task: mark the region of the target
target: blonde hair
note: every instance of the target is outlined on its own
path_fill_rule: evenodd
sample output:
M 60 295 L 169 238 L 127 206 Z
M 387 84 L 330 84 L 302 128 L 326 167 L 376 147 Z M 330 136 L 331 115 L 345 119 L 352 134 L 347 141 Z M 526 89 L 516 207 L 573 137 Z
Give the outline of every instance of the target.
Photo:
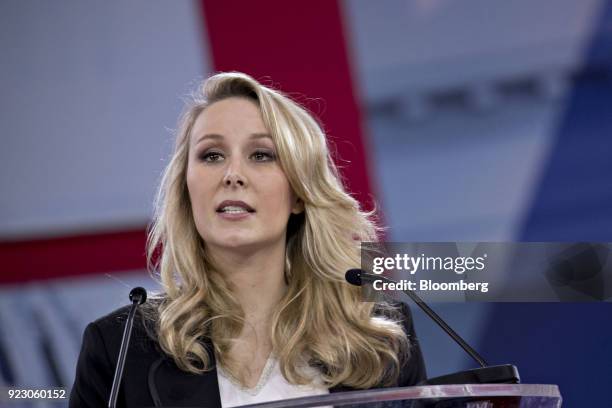
M 279 92 L 261 84 L 248 75 L 233 72 L 216 74 L 207 79 L 181 118 L 173 155 L 163 175 L 156 202 L 156 211 L 148 239 L 148 257 L 151 267 L 158 270 L 164 293 L 154 304 L 155 334 L 162 350 L 173 358 L 178 367 L 188 372 L 199 373 L 212 369 L 211 358 L 201 339 L 211 339 L 219 363 L 234 377 L 244 382 L 236 363 L 227 356 L 232 342 L 240 333 L 244 324 L 244 313 L 226 281 L 207 258 L 205 244 L 197 232 L 186 183 L 190 133 L 199 114 L 211 104 L 229 97 L 243 97 L 253 101 L 259 106 L 265 124 L 275 144 L 280 164 L 295 193 L 304 202 L 304 212 L 290 217 L 287 234 L 286 263 L 287 291 L 272 318 L 271 342 L 283 374 L 290 383 L 304 384 L 313 380 L 303 371 L 304 364 L 320 367 L 325 385 L 332 387 L 341 384 L 357 388 L 394 384 L 408 351 L 408 340 L 398 320 L 373 315 L 373 303 L 362 302 L 360 290 L 345 283 L 343 272 L 360 264 L 360 241 L 377 241 L 372 214 L 361 211 L 358 202 L 345 192 L 337 169 L 330 155 L 325 135 L 319 125 L 305 109 Z

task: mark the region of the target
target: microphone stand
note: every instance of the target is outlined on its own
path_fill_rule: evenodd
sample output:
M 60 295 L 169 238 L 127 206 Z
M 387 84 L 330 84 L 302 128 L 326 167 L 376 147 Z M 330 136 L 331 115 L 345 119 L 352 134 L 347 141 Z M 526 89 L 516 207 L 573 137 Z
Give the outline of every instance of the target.
M 134 317 L 139 305 L 143 304 L 146 301 L 147 293 L 145 289 L 141 287 L 136 287 L 130 291 L 129 298 L 132 303 L 124 329 L 118 360 L 114 375 L 108 406 L 110 408 L 115 408 L 119 389 L 123 373 L 128 348 L 133 326 Z

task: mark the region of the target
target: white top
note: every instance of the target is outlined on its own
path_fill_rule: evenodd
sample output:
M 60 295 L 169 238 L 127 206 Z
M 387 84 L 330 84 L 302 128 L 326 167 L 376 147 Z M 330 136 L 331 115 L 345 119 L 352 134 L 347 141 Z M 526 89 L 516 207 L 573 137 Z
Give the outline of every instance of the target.
M 309 385 L 298 385 L 290 384 L 283 376 L 280 370 L 278 360 L 271 355 L 268 359 L 256 386 L 252 388 L 244 388 L 218 365 L 217 368 L 217 373 L 221 402 L 223 408 L 292 398 L 296 398 L 316 395 L 329 394 L 328 388 L 324 386 L 319 373 L 314 368 L 308 367 L 304 370 L 309 374 L 313 375 L 314 381 Z

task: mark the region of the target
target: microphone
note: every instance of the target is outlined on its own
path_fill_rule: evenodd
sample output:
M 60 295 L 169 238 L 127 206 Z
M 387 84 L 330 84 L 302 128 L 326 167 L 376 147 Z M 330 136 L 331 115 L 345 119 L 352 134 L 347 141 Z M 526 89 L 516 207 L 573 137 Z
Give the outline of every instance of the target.
M 119 389 L 123 373 L 128 348 L 133 326 L 134 317 L 139 305 L 144 304 L 147 298 L 147 293 L 145 289 L 141 287 L 135 287 L 130 291 L 129 298 L 132 303 L 125 325 L 117 364 L 114 375 L 108 406 L 110 408 L 115 408 Z
M 477 383 L 481 384 L 488 383 L 510 383 L 515 384 L 520 382 L 520 378 L 516 367 L 510 364 L 493 366 L 489 366 L 483 358 L 434 311 L 412 290 L 407 289 L 402 291 L 409 297 L 447 334 L 480 365 L 480 368 L 460 372 L 434 378 L 428 379 L 421 384 L 426 385 L 435 385 L 456 384 Z M 366 282 L 371 283 L 378 280 L 390 283 L 398 283 L 393 280 L 381 275 L 370 274 L 360 269 L 350 269 L 345 274 L 346 281 L 352 285 L 359 286 Z

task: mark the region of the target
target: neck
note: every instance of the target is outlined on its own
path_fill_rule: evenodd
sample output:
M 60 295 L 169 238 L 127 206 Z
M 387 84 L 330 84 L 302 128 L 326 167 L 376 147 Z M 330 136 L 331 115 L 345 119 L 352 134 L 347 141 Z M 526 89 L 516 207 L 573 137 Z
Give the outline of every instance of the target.
M 273 246 L 251 251 L 238 251 L 234 249 L 211 247 L 207 248 L 216 266 L 232 286 L 232 291 L 239 301 L 245 314 L 245 318 L 248 323 L 255 325 L 265 324 L 269 322 L 276 307 L 284 295 L 287 288 L 284 275 L 285 265 L 285 242 Z

